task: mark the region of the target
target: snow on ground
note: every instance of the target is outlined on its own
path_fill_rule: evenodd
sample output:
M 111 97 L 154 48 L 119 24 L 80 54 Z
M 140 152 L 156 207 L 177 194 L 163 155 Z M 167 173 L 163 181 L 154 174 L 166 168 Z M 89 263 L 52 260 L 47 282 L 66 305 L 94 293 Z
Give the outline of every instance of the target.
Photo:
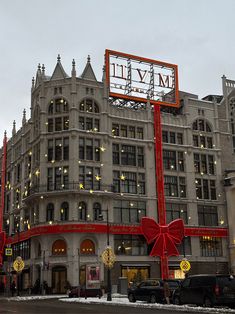
M 103 296 L 101 299 L 97 298 L 70 298 L 66 295 L 46 295 L 28 296 L 24 296 L 5 298 L 9 301 L 19 301 L 17 302 L 24 301 L 40 300 L 51 299 L 58 299 L 58 301 L 72 303 L 72 302 L 76 303 L 91 304 L 99 304 L 117 306 L 127 306 L 134 307 L 164 309 L 175 311 L 189 312 L 200 313 L 198 312 L 205 313 L 224 313 L 222 314 L 229 313 L 235 313 L 235 310 L 232 309 L 219 307 L 215 308 L 208 308 L 192 306 L 184 305 L 178 306 L 174 305 L 158 304 L 159 303 L 154 304 L 150 304 L 146 302 L 137 301 L 136 303 L 130 303 L 127 297 L 118 295 L 119 294 L 112 294 L 112 301 L 107 301 L 106 296 Z

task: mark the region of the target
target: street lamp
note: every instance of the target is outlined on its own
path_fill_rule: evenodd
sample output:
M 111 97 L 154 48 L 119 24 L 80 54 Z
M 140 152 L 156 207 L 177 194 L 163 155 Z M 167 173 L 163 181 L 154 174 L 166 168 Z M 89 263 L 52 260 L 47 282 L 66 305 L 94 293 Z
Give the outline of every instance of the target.
M 17 230 L 17 238 L 18 248 L 17 252 L 18 258 L 20 255 L 20 227 L 18 222 L 16 226 L 17 227 L 16 232 Z M 17 296 L 20 296 L 20 272 L 18 272 L 17 275 Z
M 107 241 L 107 246 L 106 250 L 102 253 L 102 259 L 107 269 L 107 301 L 112 301 L 112 294 L 111 275 L 111 269 L 113 266 L 115 260 L 115 256 L 110 245 L 110 240 L 109 217 L 109 213 L 108 208 L 107 210 L 103 210 L 107 213 L 107 223 L 106 227 Z M 103 220 L 103 216 L 101 213 L 99 216 L 100 220 Z

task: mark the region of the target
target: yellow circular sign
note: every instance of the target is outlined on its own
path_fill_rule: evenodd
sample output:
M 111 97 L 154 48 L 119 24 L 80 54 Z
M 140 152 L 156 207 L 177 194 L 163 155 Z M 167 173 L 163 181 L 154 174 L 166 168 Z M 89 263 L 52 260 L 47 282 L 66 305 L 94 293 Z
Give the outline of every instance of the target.
M 185 259 L 181 261 L 180 266 L 181 270 L 185 272 L 189 271 L 191 267 L 191 265 L 189 261 Z
M 107 247 L 103 252 L 101 256 L 102 258 L 102 260 L 105 266 L 109 268 L 112 268 L 115 262 L 116 258 L 116 257 L 111 247 Z
M 19 272 L 23 270 L 25 265 L 24 262 L 20 256 L 19 255 L 13 263 L 13 267 L 15 271 Z

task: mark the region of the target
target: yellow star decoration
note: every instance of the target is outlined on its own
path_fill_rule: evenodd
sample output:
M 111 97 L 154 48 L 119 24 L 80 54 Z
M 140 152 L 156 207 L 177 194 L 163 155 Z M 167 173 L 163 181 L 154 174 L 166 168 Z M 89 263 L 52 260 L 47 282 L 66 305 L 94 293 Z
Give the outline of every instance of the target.
M 101 152 L 105 152 L 106 150 L 107 149 L 103 146 L 100 147 Z
M 121 173 L 120 179 L 124 181 L 126 177 L 122 174 Z
M 84 189 L 84 187 L 82 183 L 80 183 L 79 186 L 80 189 Z
M 96 180 L 99 181 L 101 180 L 101 177 L 97 174 L 95 177 Z

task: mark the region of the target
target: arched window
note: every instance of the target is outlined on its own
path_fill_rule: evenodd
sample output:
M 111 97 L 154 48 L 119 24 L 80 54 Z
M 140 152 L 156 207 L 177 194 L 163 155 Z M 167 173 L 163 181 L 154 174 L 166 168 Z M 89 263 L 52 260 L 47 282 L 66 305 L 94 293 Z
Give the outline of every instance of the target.
M 46 219 L 46 221 L 54 221 L 54 205 L 53 203 L 49 203 L 47 206 Z
M 85 202 L 79 202 L 78 209 L 78 220 L 82 220 L 85 221 L 87 220 L 87 207 Z
M 96 203 L 98 202 L 94 203 L 93 208 L 93 214 L 94 220 L 99 220 L 101 213 L 101 207 L 100 203 Z
M 94 242 L 88 239 L 87 239 L 83 241 L 80 246 L 80 254 L 95 254 L 95 246 Z
M 36 255 L 37 257 L 41 257 L 42 250 L 41 252 L 41 246 L 40 241 L 37 245 L 37 246 L 36 250 L 37 248 Z
M 57 240 L 53 243 L 52 248 L 52 255 L 66 255 L 67 253 L 67 246 L 65 241 L 63 240 Z
M 61 205 L 60 213 L 60 217 L 61 221 L 67 221 L 69 218 L 69 206 L 68 202 L 63 202 Z
M 97 103 L 92 99 L 88 98 L 85 98 L 84 100 L 80 102 L 79 106 L 79 110 L 82 111 L 90 113 L 99 113 L 99 107 Z

